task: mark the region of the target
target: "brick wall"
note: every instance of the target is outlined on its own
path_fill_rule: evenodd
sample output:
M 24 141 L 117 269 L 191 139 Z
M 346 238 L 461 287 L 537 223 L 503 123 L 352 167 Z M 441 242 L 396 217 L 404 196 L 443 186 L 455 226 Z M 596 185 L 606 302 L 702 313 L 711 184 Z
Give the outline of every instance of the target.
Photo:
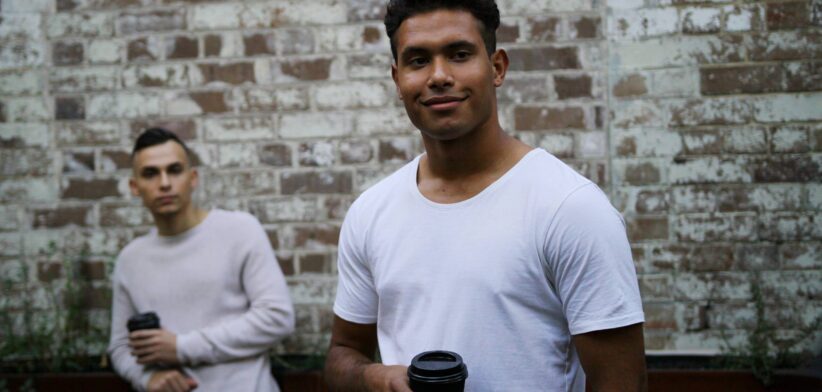
M 32 267 L 31 278 L 49 282 L 63 275 L 58 260 L 80 258 L 99 292 L 106 288 L 104 267 L 124 244 L 151 227 L 151 218 L 127 191 L 128 155 L 134 135 L 149 125 L 164 125 L 177 131 L 193 148 L 204 176 L 198 197 L 205 205 L 250 211 L 264 223 L 286 273 L 298 311 L 298 334 L 280 349 L 294 354 L 323 350 L 330 325 L 335 283 L 336 242 L 346 209 L 360 192 L 422 151 L 419 139 L 406 117 L 389 76 L 390 52 L 381 22 L 384 1 L 0 0 L 0 269 L 6 277 L 21 260 Z M 758 270 L 770 313 L 788 337 L 820 315 L 822 175 L 822 71 L 822 8 L 817 1 L 559 0 L 499 0 L 503 18 L 498 40 L 509 52 L 512 69 L 499 95 L 503 126 L 526 142 L 549 150 L 604 187 L 626 218 L 647 310 L 647 348 L 654 350 L 717 349 L 722 329 L 738 340 L 751 328 L 750 281 Z M 821 337 L 802 348 L 819 350 Z M 88 303 L 105 309 L 104 299 Z

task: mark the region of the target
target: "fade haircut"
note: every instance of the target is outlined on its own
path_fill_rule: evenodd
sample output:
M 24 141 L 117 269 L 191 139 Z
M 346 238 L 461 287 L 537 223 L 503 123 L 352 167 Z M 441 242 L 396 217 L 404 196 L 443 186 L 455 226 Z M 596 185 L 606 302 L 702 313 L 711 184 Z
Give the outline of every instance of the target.
M 384 22 L 389 39 L 392 53 L 395 63 L 398 57 L 395 39 L 395 35 L 403 21 L 416 15 L 442 9 L 468 11 L 480 22 L 480 33 L 489 56 L 496 52 L 496 31 L 500 24 L 499 10 L 494 0 L 390 0 L 387 6 Z
M 169 141 L 175 142 L 183 148 L 190 163 L 191 163 L 191 152 L 184 142 L 174 133 L 164 128 L 158 127 L 154 127 L 145 130 L 140 134 L 136 140 L 131 155 L 132 160 L 138 151 L 143 149 L 165 143 Z

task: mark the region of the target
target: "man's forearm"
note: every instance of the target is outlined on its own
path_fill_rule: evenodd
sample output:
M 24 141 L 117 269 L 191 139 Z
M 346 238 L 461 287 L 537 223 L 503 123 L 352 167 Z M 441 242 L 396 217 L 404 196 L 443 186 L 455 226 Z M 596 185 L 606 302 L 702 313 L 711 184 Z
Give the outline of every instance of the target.
M 325 379 L 333 391 L 357 392 L 369 390 L 366 382 L 365 375 L 366 368 L 376 363 L 358 351 L 348 347 L 342 346 L 334 346 L 328 352 L 325 368 Z

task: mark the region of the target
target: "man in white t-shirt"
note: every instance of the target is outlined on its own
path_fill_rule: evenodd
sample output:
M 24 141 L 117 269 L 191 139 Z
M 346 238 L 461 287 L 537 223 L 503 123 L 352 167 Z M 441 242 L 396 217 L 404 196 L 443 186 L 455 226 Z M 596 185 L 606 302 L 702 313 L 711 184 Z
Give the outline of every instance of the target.
M 642 324 L 645 319 L 623 221 L 598 187 L 545 151 L 531 148 L 502 131 L 498 118 L 495 89 L 503 84 L 508 66 L 506 51 L 495 49 L 495 33 L 500 15 L 493 0 L 433 1 L 394 0 L 389 3 L 385 23 L 394 57 L 392 75 L 411 122 L 420 130 L 426 152 L 361 195 L 349 210 L 342 229 L 339 247 L 339 281 L 331 342 L 326 363 L 326 378 L 334 390 L 409 391 L 406 369 L 414 355 L 427 350 L 449 350 L 461 354 L 468 368 L 467 391 L 584 391 L 586 382 L 596 391 L 640 391 L 646 389 Z M 373 362 L 378 345 L 382 363 Z

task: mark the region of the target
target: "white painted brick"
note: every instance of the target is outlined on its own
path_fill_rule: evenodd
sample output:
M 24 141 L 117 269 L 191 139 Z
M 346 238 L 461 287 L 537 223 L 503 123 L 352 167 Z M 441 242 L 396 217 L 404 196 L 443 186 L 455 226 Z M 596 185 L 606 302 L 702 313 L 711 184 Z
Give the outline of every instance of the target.
M 334 165 L 335 161 L 335 147 L 333 143 L 325 142 L 318 142 L 314 143 L 308 143 L 300 147 L 298 159 L 302 164 L 303 162 L 318 166 L 326 167 Z
M 20 214 L 22 211 L 22 209 L 18 207 L 5 205 L 0 207 L 0 230 L 14 230 L 20 228 Z
M 809 145 L 808 134 L 807 130 L 801 127 L 784 126 L 772 133 L 772 144 L 774 152 L 795 152 Z
M 724 151 L 732 153 L 762 153 L 767 152 L 768 145 L 767 142 L 767 133 L 764 129 L 745 127 L 743 128 L 734 128 L 726 131 L 722 134 Z
M 0 23 L 0 36 L 5 40 L 11 41 L 15 40 L 19 41 L 24 40 L 41 40 L 43 37 L 41 26 L 42 21 L 40 14 L 6 14 L 5 4 L 3 4 L 3 10 L 4 14 Z
M 150 93 L 122 92 L 96 95 L 91 96 L 88 100 L 88 106 L 86 110 L 87 118 L 93 119 L 104 118 L 133 118 L 154 116 L 162 113 L 163 99 L 159 95 Z
M 725 30 L 729 32 L 750 31 L 754 26 L 754 22 L 760 14 L 761 10 L 757 5 L 748 5 L 744 6 L 729 6 L 722 8 L 725 15 Z
M 717 8 L 690 8 L 681 10 L 682 14 L 682 26 L 683 31 L 700 32 L 719 31 L 721 23 L 721 10 Z
M 526 0 L 498 0 L 497 2 L 501 15 L 505 16 L 518 15 L 528 15 L 549 13 L 575 11 L 589 11 L 593 9 L 592 0 L 580 0 L 576 1 L 558 0 L 544 0 L 540 1 Z
M 741 159 L 721 159 L 717 157 L 704 157 L 706 158 L 693 159 L 681 164 L 672 165 L 668 167 L 668 178 L 672 184 L 689 183 L 732 183 L 739 182 L 750 183 L 752 179 L 751 173 L 749 173 L 744 163 Z
M 339 52 L 356 51 L 362 49 L 363 43 L 363 26 L 332 26 L 330 27 L 324 27 L 317 30 L 316 35 L 318 50 L 322 52 Z
M 23 42 L 16 42 L 0 45 L 0 63 L 4 68 L 27 67 L 42 65 L 44 63 L 46 54 L 48 50 L 44 41 L 25 41 Z
M 47 121 L 51 119 L 52 113 L 49 103 L 42 97 L 31 97 L 29 98 L 13 98 L 5 101 L 6 108 L 9 121 L 14 122 Z
M 349 56 L 347 61 L 348 69 L 348 75 L 350 79 L 354 79 L 377 78 L 386 80 L 390 80 L 391 75 L 390 72 L 393 61 L 392 55 L 387 51 L 384 53 L 377 53 L 366 55 Z
M 115 15 L 108 13 L 101 13 L 58 13 L 49 15 L 47 23 L 47 33 L 49 38 L 62 38 L 74 36 L 95 37 L 109 37 L 114 35 L 114 25 Z
M 252 213 L 256 216 L 263 222 L 313 221 L 320 219 L 321 213 L 316 199 L 308 197 L 276 197 L 274 198 L 251 202 L 250 208 Z
M 274 125 L 270 117 L 252 117 L 250 118 L 219 118 L 207 119 L 203 121 L 203 126 L 206 139 L 210 141 L 245 140 L 256 139 L 273 139 L 275 135 Z
M 48 147 L 50 144 L 50 133 L 47 125 L 38 123 L 27 123 L 7 124 L 0 124 L 0 141 L 5 145 L 32 147 Z
M 203 113 L 201 108 L 188 94 L 179 92 L 168 92 L 164 94 L 163 103 L 165 110 L 165 114 L 171 116 L 187 116 L 198 115 Z
M 694 65 L 707 61 L 720 61 L 727 53 L 737 53 L 744 58 L 745 50 L 739 45 L 733 45 L 713 35 L 707 36 L 695 36 L 654 38 L 637 42 L 629 42 L 619 41 L 614 43 L 611 48 L 611 67 L 624 68 L 641 68 Z
M 111 40 L 92 40 L 88 46 L 88 51 L 86 55 L 89 62 L 93 64 L 103 64 L 116 63 L 121 60 L 121 54 L 123 51 L 123 44 L 121 41 Z
M 689 68 L 681 68 L 654 70 L 650 71 L 651 79 L 651 94 L 655 96 L 674 97 L 696 97 L 699 93 L 699 70 L 694 66 Z
M 218 167 L 252 167 L 259 164 L 257 153 L 256 145 L 251 143 L 234 143 L 230 144 L 220 144 L 218 147 Z
M 797 185 L 793 186 L 787 185 L 765 185 L 765 186 L 754 188 L 750 190 L 749 198 L 752 204 L 766 211 L 776 211 L 788 209 L 796 209 L 802 204 L 802 188 Z
M 577 149 L 578 153 L 575 157 L 586 158 L 600 158 L 605 156 L 607 152 L 606 141 L 606 136 L 604 132 L 583 132 L 577 134 Z
M 609 0 L 607 3 L 607 7 L 613 9 L 636 9 L 641 8 L 645 6 L 645 0 Z
M 381 107 L 389 104 L 389 93 L 385 84 L 380 83 L 350 82 L 351 83 L 333 84 L 323 84 L 316 89 L 314 94 L 317 105 L 320 109 L 361 108 L 372 107 Z
M 608 36 L 614 38 L 619 38 L 634 39 L 676 33 L 679 29 L 678 14 L 676 8 L 648 8 L 644 9 L 615 11 L 610 20 L 608 27 Z
M 679 133 L 662 128 L 663 129 L 634 129 L 624 130 L 614 129 L 612 135 L 614 148 L 619 145 L 625 140 L 630 140 L 634 143 L 636 156 L 641 157 L 661 157 L 674 156 L 682 152 L 683 146 L 682 139 Z
M 2 12 L 5 14 L 19 13 L 36 12 L 45 13 L 53 11 L 53 0 L 4 0 L 2 3 Z
M 57 182 L 50 178 L 29 178 L 25 179 L 5 179 L 0 182 L 0 200 L 5 201 L 47 202 L 56 202 L 59 196 Z
M 117 122 L 64 122 L 55 126 L 55 132 L 57 143 L 62 146 L 114 144 L 120 141 L 122 133 Z
M 817 183 L 817 184 L 810 183 L 805 185 L 807 188 L 808 200 L 808 204 L 811 209 L 818 211 L 822 210 L 822 184 Z
M 815 121 L 822 121 L 822 93 L 811 93 L 809 94 L 784 94 L 760 97 L 754 101 L 754 116 L 757 121 L 764 122 Z
M 198 5 L 190 9 L 189 27 L 194 30 L 210 30 L 231 29 L 240 27 L 240 15 L 246 9 L 246 5 L 240 4 L 206 4 L 202 5 Z
M 256 59 L 253 63 L 254 75 L 256 84 L 261 85 L 270 85 L 273 79 L 271 71 L 271 62 L 267 59 Z
M 573 136 L 560 134 L 551 133 L 543 135 L 533 144 L 555 155 L 564 156 L 569 156 L 573 154 L 574 150 L 574 140 Z M 537 135 L 533 132 L 523 133 L 529 135 Z
M 22 254 L 22 234 L 14 232 L 16 233 L 0 233 L 0 256 L 6 257 L 10 257 L 17 256 Z
M 176 64 L 144 65 L 129 65 L 122 71 L 123 85 L 127 88 L 139 88 L 141 85 L 147 87 L 159 86 L 168 87 L 188 87 L 194 85 L 198 85 L 202 83 L 202 75 L 198 67 L 178 63 Z
M 417 131 L 406 115 L 404 108 L 392 108 L 391 109 L 375 110 L 370 110 L 362 112 L 358 112 L 355 121 L 355 134 L 359 136 L 390 135 L 407 134 L 413 134 Z
M 349 113 L 321 112 L 315 113 L 305 112 L 304 113 L 286 114 L 280 116 L 280 135 L 284 138 L 303 138 L 326 137 L 338 137 L 350 135 L 352 131 L 352 119 Z
M 304 24 L 308 25 L 323 24 L 332 24 L 345 23 L 347 20 L 347 6 L 342 2 L 331 0 L 301 1 L 303 0 L 290 0 L 288 1 L 277 1 L 272 3 L 275 24 L 279 25 L 288 24 Z
M 627 102 L 614 102 L 611 109 L 612 115 L 612 119 L 611 126 L 618 128 L 632 128 L 640 126 L 666 126 L 669 115 L 665 108 L 661 106 L 661 103 L 644 100 L 636 100 Z
M 111 67 L 99 66 L 101 67 L 73 68 L 57 67 L 51 69 L 49 81 L 52 91 L 59 92 L 109 91 L 118 89 L 119 85 L 118 67 Z
M 29 69 L 27 70 L 0 70 L 0 94 L 7 95 L 17 95 L 34 94 L 40 92 L 42 88 L 41 83 L 42 78 L 36 70 Z

